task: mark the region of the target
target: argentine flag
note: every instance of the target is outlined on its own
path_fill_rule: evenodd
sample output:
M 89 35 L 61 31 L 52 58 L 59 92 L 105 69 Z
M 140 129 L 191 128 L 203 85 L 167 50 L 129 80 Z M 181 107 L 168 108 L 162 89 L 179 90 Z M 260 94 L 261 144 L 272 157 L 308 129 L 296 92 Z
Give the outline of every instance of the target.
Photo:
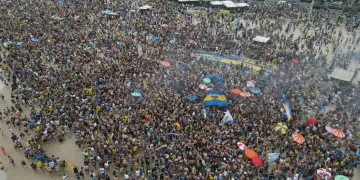
M 201 113 L 201 117 L 204 119 L 208 118 L 209 116 L 208 108 L 203 108 L 205 109 L 202 109 Z
M 284 111 L 285 109 L 285 115 L 286 113 L 287 120 L 291 120 L 292 118 L 291 114 L 292 114 L 290 105 L 289 104 L 287 100 L 286 101 L 286 97 L 284 94 L 282 97 L 282 104 Z

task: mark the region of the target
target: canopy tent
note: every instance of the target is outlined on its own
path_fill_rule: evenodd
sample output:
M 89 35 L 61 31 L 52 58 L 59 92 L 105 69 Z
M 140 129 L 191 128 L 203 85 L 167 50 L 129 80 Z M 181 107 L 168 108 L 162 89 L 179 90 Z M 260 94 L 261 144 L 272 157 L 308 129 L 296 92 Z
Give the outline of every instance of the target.
M 224 4 L 233 4 L 235 2 L 231 1 L 220 1 Z
M 257 36 L 253 38 L 253 42 L 254 41 L 262 43 L 266 43 L 270 41 L 270 38 L 265 36 Z
M 338 79 L 344 81 L 350 82 L 355 73 L 354 71 L 351 71 L 343 69 L 336 67 L 335 67 L 334 71 L 328 76 L 335 79 Z
M 237 8 L 238 7 L 237 4 L 236 4 L 232 2 L 230 3 L 224 3 L 225 7 L 228 8 Z M 224 0 L 224 2 L 225 2 L 225 1 Z
M 153 8 L 151 7 L 153 6 L 145 5 L 138 8 L 141 10 L 145 10 Z
M 249 4 L 245 3 L 236 3 L 238 7 L 246 7 L 251 6 Z
M 209 4 L 216 6 L 218 6 L 225 5 L 220 1 L 213 1 Z

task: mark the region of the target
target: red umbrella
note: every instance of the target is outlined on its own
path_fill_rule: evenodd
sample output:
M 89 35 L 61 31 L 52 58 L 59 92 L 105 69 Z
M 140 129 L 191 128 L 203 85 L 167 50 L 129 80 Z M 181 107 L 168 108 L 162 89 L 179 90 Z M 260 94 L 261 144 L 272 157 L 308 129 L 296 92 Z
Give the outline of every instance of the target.
M 310 125 L 313 125 L 317 123 L 315 122 L 317 122 L 315 118 L 311 118 L 307 120 L 306 123 Z
M 168 61 L 162 61 L 161 64 L 166 67 L 169 67 L 170 66 L 170 62 Z
M 299 60 L 295 59 L 294 58 L 291 62 L 294 64 L 299 64 L 301 62 Z
M 263 165 L 263 161 L 258 157 L 256 157 L 252 159 L 252 162 L 255 166 L 260 167 Z
M 165 28 L 169 26 L 168 24 L 162 24 L 161 27 L 165 27 Z
M 190 39 L 188 42 L 191 44 L 194 44 L 195 42 L 195 41 Z

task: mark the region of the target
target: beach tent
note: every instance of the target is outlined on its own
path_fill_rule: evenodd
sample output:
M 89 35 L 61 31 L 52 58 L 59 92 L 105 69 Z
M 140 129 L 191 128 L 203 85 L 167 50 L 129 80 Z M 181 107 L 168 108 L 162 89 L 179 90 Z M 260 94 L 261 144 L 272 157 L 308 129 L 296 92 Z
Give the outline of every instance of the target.
M 262 36 L 257 36 L 253 38 L 253 41 L 263 43 L 268 43 L 270 41 L 270 37 Z
M 152 9 L 152 6 L 146 5 L 139 7 L 140 10 L 143 10 Z
M 226 8 L 237 8 L 238 7 L 237 4 L 231 1 L 223 1 L 223 5 L 224 4 Z
M 354 71 L 351 71 L 343 69 L 337 67 L 336 66 L 334 70 L 329 76 L 329 77 L 340 80 L 348 82 L 350 82 L 355 73 Z
M 214 6 L 218 6 L 225 5 L 220 1 L 212 1 L 210 4 Z
M 249 4 L 245 3 L 236 3 L 238 7 L 246 7 L 251 6 Z

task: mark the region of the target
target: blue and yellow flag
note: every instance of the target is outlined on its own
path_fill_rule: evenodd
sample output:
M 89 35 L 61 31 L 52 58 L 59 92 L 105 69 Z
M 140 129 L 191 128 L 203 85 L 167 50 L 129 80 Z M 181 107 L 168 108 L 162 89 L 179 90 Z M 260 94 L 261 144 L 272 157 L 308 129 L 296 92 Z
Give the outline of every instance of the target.
M 208 106 L 220 106 L 220 107 L 224 106 L 228 106 L 228 103 L 225 96 L 222 94 L 225 92 L 218 90 L 209 90 L 207 93 L 207 95 L 204 100 L 205 105 Z
M 156 149 L 156 151 L 164 151 L 168 146 L 169 145 L 165 144 Z
M 204 108 L 201 112 L 201 117 L 204 119 L 208 118 L 209 116 L 208 108 Z
M 292 118 L 291 114 L 292 114 L 291 108 L 287 100 L 286 101 L 286 97 L 284 94 L 282 97 L 282 105 L 285 111 L 285 112 L 287 119 L 287 120 L 291 120 Z

